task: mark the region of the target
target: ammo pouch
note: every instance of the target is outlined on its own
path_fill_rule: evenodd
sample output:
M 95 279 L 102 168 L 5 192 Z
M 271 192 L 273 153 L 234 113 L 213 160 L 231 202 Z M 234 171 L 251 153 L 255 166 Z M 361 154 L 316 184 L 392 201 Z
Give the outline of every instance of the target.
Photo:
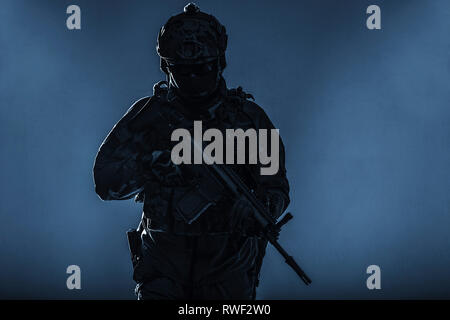
M 189 168 L 183 168 L 183 170 L 188 170 L 191 177 L 189 186 L 176 188 L 173 197 L 173 207 L 175 215 L 186 223 L 191 224 L 201 216 L 209 207 L 217 204 L 224 197 L 225 188 L 218 178 L 212 174 L 210 170 L 202 165 L 189 165 Z

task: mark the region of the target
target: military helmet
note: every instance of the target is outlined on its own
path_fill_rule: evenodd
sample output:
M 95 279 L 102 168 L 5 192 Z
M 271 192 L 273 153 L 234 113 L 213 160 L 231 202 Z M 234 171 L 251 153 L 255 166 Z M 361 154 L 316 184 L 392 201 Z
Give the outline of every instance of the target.
M 222 70 L 226 67 L 225 56 L 225 52 L 227 45 L 227 36 L 225 27 L 213 16 L 200 11 L 200 9 L 193 3 L 189 3 L 184 8 L 184 12 L 171 17 L 161 29 L 158 35 L 157 46 L 157 52 L 161 59 L 161 70 L 168 74 L 167 64 L 195 64 L 208 62 L 219 58 Z

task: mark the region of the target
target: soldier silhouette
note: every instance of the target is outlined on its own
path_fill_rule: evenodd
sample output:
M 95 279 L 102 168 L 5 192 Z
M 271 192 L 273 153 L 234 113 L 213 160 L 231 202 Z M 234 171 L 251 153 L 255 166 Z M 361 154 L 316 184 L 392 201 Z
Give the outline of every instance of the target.
M 185 195 L 194 193 L 192 186 L 197 177 L 185 172 L 184 168 L 171 163 L 170 153 L 173 143 L 170 139 L 170 131 L 166 123 L 156 120 L 162 114 L 167 118 L 176 118 L 182 113 L 185 124 L 200 119 L 206 126 L 222 129 L 235 128 L 274 129 L 273 125 L 265 113 L 242 88 L 228 89 L 222 73 L 226 65 L 225 52 L 227 45 L 226 30 L 215 17 L 200 11 L 195 4 L 189 3 L 180 14 L 171 17 L 159 32 L 157 50 L 160 57 L 160 67 L 166 76 L 166 80 L 155 83 L 153 96 L 143 98 L 134 103 L 111 131 L 101 145 L 95 160 L 94 170 L 95 190 L 102 200 L 123 200 L 132 198 L 143 203 L 143 213 L 139 228 L 128 234 L 133 260 L 133 277 L 137 284 L 135 291 L 139 299 L 255 299 L 259 273 L 268 242 L 258 237 L 250 206 L 240 199 L 232 199 L 220 191 L 205 202 L 215 204 L 202 206 L 190 217 L 183 216 L 183 201 Z M 267 207 L 275 219 L 281 215 L 289 203 L 289 186 L 286 176 L 283 145 L 280 138 L 279 167 L 278 174 L 267 176 L 261 175 L 259 165 L 229 165 Z

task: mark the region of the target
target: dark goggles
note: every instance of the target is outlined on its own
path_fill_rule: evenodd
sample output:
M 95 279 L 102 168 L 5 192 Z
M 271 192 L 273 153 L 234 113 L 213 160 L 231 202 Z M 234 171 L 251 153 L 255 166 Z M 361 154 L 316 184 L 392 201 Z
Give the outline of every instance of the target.
M 198 75 L 204 75 L 209 73 L 215 70 L 217 70 L 217 61 L 211 61 L 209 62 L 197 64 L 170 64 L 169 63 L 168 68 L 171 73 L 180 75 L 185 76 L 193 74 Z

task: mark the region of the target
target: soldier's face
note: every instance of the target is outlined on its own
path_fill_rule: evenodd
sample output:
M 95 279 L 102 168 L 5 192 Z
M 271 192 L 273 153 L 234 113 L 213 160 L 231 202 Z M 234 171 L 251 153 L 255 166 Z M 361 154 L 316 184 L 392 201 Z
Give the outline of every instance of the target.
M 219 68 L 217 60 L 200 64 L 182 64 L 170 65 L 168 66 L 170 79 L 171 83 L 175 86 L 180 94 L 186 98 L 199 99 L 207 97 L 214 92 L 217 87 L 220 76 Z

